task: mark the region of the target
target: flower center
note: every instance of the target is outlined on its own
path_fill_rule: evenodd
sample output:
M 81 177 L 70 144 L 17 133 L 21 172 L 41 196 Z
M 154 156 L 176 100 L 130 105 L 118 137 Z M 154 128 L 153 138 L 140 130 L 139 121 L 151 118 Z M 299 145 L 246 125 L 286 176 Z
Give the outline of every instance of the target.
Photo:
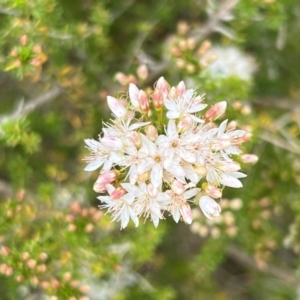
M 156 156 L 154 160 L 157 162 L 160 162 L 161 161 L 161 157 L 160 156 Z
M 176 141 L 173 141 L 171 145 L 173 148 L 176 148 L 178 145 Z

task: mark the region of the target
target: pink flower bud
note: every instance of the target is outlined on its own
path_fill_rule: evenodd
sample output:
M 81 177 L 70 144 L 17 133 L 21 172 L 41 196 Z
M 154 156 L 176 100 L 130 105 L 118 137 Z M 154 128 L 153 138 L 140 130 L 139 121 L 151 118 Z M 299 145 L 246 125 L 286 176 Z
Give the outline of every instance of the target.
M 126 75 L 123 73 L 119 72 L 115 74 L 115 80 L 117 80 L 120 84 L 124 86 L 127 85 L 128 81 L 128 79 Z
M 185 85 L 183 81 L 181 81 L 177 86 L 177 93 L 180 98 L 184 93 L 186 90 L 186 89 Z
M 158 136 L 158 132 L 156 128 L 157 127 L 155 127 L 151 124 L 152 125 L 148 125 L 145 129 L 146 135 L 149 140 L 154 141 L 156 140 Z
M 112 200 L 117 200 L 121 198 L 126 192 L 126 190 L 122 187 L 120 186 L 114 190 L 110 195 L 111 200 L 114 201 Z
M 239 164 L 236 162 L 233 161 L 228 163 L 220 167 L 221 170 L 227 173 L 232 173 L 237 171 L 241 169 L 240 164 Z
M 163 101 L 163 96 L 162 91 L 156 88 L 152 96 L 152 100 L 153 104 L 155 110 L 160 111 L 162 108 L 164 104 Z
M 91 288 L 87 285 L 83 285 L 79 287 L 79 290 L 83 293 L 87 293 L 90 289 Z
M 27 261 L 27 264 L 28 268 L 32 269 L 35 268 L 36 264 L 36 260 L 32 259 L 31 259 Z
M 158 194 L 158 190 L 154 185 L 150 183 L 151 184 L 148 184 L 147 188 L 147 192 L 150 196 L 151 197 L 156 197 Z
M 257 156 L 253 154 L 243 154 L 245 155 L 241 155 L 241 158 L 242 162 L 246 163 L 255 164 L 258 160 L 258 156 Z
M 138 101 L 140 106 L 140 109 L 141 113 L 147 113 L 149 110 L 149 101 L 146 94 L 143 90 L 140 90 L 139 93 L 138 97 Z
M 188 38 L 187 43 L 188 48 L 191 50 L 193 50 L 195 48 L 196 44 L 196 42 L 194 38 Z
M 21 255 L 22 260 L 25 260 L 23 261 L 27 260 L 30 256 L 31 255 L 27 252 L 23 252 Z
M 218 203 L 214 200 L 208 196 L 203 196 L 200 198 L 199 205 L 200 207 L 205 216 L 210 219 L 213 219 L 213 217 L 218 216 L 220 215 L 221 209 Z
M 186 40 L 180 40 L 178 44 L 178 45 L 180 49 L 180 50 L 185 51 L 187 48 L 187 44 Z
M 13 57 L 17 57 L 19 54 L 18 50 L 14 48 L 14 49 L 11 50 L 10 55 Z
M 116 137 L 108 136 L 104 136 L 101 140 L 101 142 L 107 149 L 112 150 L 118 150 L 122 149 L 123 145 L 123 143 L 121 139 Z
M 42 49 L 40 45 L 34 45 L 32 49 L 34 53 L 38 54 L 42 52 Z
M 142 141 L 139 133 L 135 131 L 131 131 L 130 133 L 129 131 L 129 138 L 131 142 L 133 142 L 136 147 L 139 148 L 142 146 Z
M 85 228 L 85 232 L 90 233 L 94 230 L 94 225 L 90 223 L 86 225 Z
M 102 193 L 103 193 L 106 191 L 107 191 L 106 185 L 114 182 L 118 177 L 118 172 L 114 170 L 109 171 L 105 172 L 104 172 L 100 174 L 96 182 L 95 183 L 93 188 L 95 192 Z
M 191 224 L 193 219 L 192 215 L 192 211 L 188 203 L 185 203 L 180 209 L 181 214 L 183 219 L 187 224 Z
M 220 198 L 222 195 L 222 191 L 218 188 L 214 186 L 207 183 L 202 184 L 202 187 L 205 192 L 211 197 L 214 198 Z
M 190 129 L 193 123 L 193 121 L 191 117 L 189 116 L 187 116 L 183 118 L 178 122 L 177 127 L 178 131 L 181 133 L 186 131 Z
M 75 232 L 77 228 L 76 225 L 71 223 L 72 224 L 69 224 L 67 229 L 69 230 L 67 231 L 74 232 Z
M 160 90 L 165 97 L 168 93 L 168 86 L 169 88 L 168 82 L 163 78 L 165 77 L 160 77 L 157 82 L 156 87 L 156 89 Z
M 43 253 L 40 253 L 39 258 L 43 261 L 47 260 L 48 256 L 45 252 L 41 252 Z
M 21 46 L 26 46 L 28 42 L 28 36 L 27 35 L 23 35 L 20 39 L 20 42 Z
M 178 195 L 182 194 L 185 190 L 185 189 L 184 185 L 180 182 L 176 180 L 174 180 L 171 186 L 172 189 L 174 193 Z
M 226 101 L 221 101 L 212 106 L 204 115 L 204 119 L 206 119 L 208 121 L 212 121 L 216 119 L 222 115 L 225 112 L 227 105 Z
M 41 65 L 42 64 L 41 60 L 37 58 L 33 58 L 30 62 L 31 65 L 37 67 Z
M 146 80 L 148 76 L 148 69 L 146 65 L 144 64 L 143 64 L 139 66 L 137 70 L 137 74 L 140 79 L 142 80 Z
M 8 256 L 10 252 L 10 249 L 8 247 L 4 246 L 3 245 L 0 249 L 0 255 L 4 256 Z
M 170 99 L 174 99 L 177 98 L 177 91 L 175 87 L 171 87 L 170 91 L 169 92 L 168 96 Z
M 45 264 L 41 264 L 39 265 L 38 265 L 36 269 L 37 269 L 37 272 L 44 273 L 47 271 L 47 268 Z

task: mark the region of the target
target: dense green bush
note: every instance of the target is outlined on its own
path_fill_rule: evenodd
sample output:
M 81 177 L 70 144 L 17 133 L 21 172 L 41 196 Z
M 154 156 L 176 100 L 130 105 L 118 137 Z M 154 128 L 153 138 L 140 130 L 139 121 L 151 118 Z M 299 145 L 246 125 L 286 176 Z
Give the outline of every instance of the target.
M 300 126 L 299 23 L 300 3 L 291 0 L 149 1 L 0 0 L 0 248 L 0 299 L 119 299 L 295 299 L 299 297 L 300 209 L 300 145 L 299 140 Z M 110 216 L 98 208 L 99 202 L 93 188 L 98 172 L 86 173 L 83 158 L 89 154 L 82 140 L 97 137 L 111 113 L 106 104 L 106 95 L 117 97 L 126 94 L 130 82 L 149 92 L 161 75 L 173 86 L 182 80 L 189 86 L 206 95 L 206 103 L 210 106 L 217 102 L 227 101 L 226 119 L 235 120 L 238 127 L 247 131 L 249 140 L 242 148 L 243 152 L 256 154 L 260 160 L 252 166 L 237 158 L 247 176 L 241 189 L 226 188 L 219 203 L 222 209 L 221 216 L 212 220 L 206 219 L 197 205 L 193 206 L 193 224 L 176 223 L 168 216 L 155 228 L 152 223 L 141 221 L 137 229 L 131 224 L 120 232 L 120 224 L 111 221 Z

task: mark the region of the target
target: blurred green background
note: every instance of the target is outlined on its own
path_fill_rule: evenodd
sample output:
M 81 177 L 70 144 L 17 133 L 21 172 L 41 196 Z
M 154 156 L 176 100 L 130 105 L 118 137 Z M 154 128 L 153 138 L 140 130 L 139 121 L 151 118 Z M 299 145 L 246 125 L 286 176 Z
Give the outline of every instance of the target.
M 198 0 L 174 1 L 134 0 L 113 1 L 87 0 L 0 0 L 0 278 L 0 298 L 4 300 L 19 299 L 119 300 L 132 299 L 178 299 L 255 300 L 300 299 L 299 261 L 300 247 L 300 100 L 300 2 L 289 0 Z M 82 140 L 96 137 L 101 132 L 102 122 L 111 118 L 106 103 L 106 95 L 117 96 L 126 91 L 131 81 L 147 91 L 162 75 L 173 86 L 183 79 L 188 86 L 205 93 L 208 105 L 225 100 L 228 104 L 226 118 L 237 121 L 238 126 L 251 132 L 251 139 L 243 150 L 258 155 L 259 161 L 254 165 L 241 165 L 247 175 L 242 190 L 225 189 L 222 204 L 222 216 L 210 223 L 195 206 L 193 225 L 175 224 L 169 216 L 155 228 L 149 221 L 136 228 L 132 224 L 122 232 L 98 206 L 97 195 L 92 188 L 98 172 L 84 172 L 85 163 L 83 159 L 88 153 Z

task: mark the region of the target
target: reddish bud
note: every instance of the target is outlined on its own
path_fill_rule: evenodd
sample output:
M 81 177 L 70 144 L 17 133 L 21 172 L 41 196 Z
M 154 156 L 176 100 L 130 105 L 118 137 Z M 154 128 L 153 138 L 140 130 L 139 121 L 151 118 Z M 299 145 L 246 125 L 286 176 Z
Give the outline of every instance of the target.
M 162 91 L 156 88 L 152 96 L 152 99 L 153 105 L 155 109 L 155 110 L 160 111 L 162 108 L 164 104 L 163 101 L 163 96 Z
M 219 102 L 214 105 L 205 113 L 204 118 L 205 119 L 208 121 L 212 121 L 216 119 L 222 115 L 225 112 L 227 105 L 226 101 L 222 101 L 220 102 Z
M 111 200 L 117 200 L 121 198 L 126 192 L 126 190 L 122 187 L 120 186 L 114 190 L 110 195 Z
M 143 90 L 140 90 L 139 93 L 138 97 L 138 101 L 140 106 L 140 109 L 142 113 L 147 113 L 149 110 L 149 101 L 146 94 Z

